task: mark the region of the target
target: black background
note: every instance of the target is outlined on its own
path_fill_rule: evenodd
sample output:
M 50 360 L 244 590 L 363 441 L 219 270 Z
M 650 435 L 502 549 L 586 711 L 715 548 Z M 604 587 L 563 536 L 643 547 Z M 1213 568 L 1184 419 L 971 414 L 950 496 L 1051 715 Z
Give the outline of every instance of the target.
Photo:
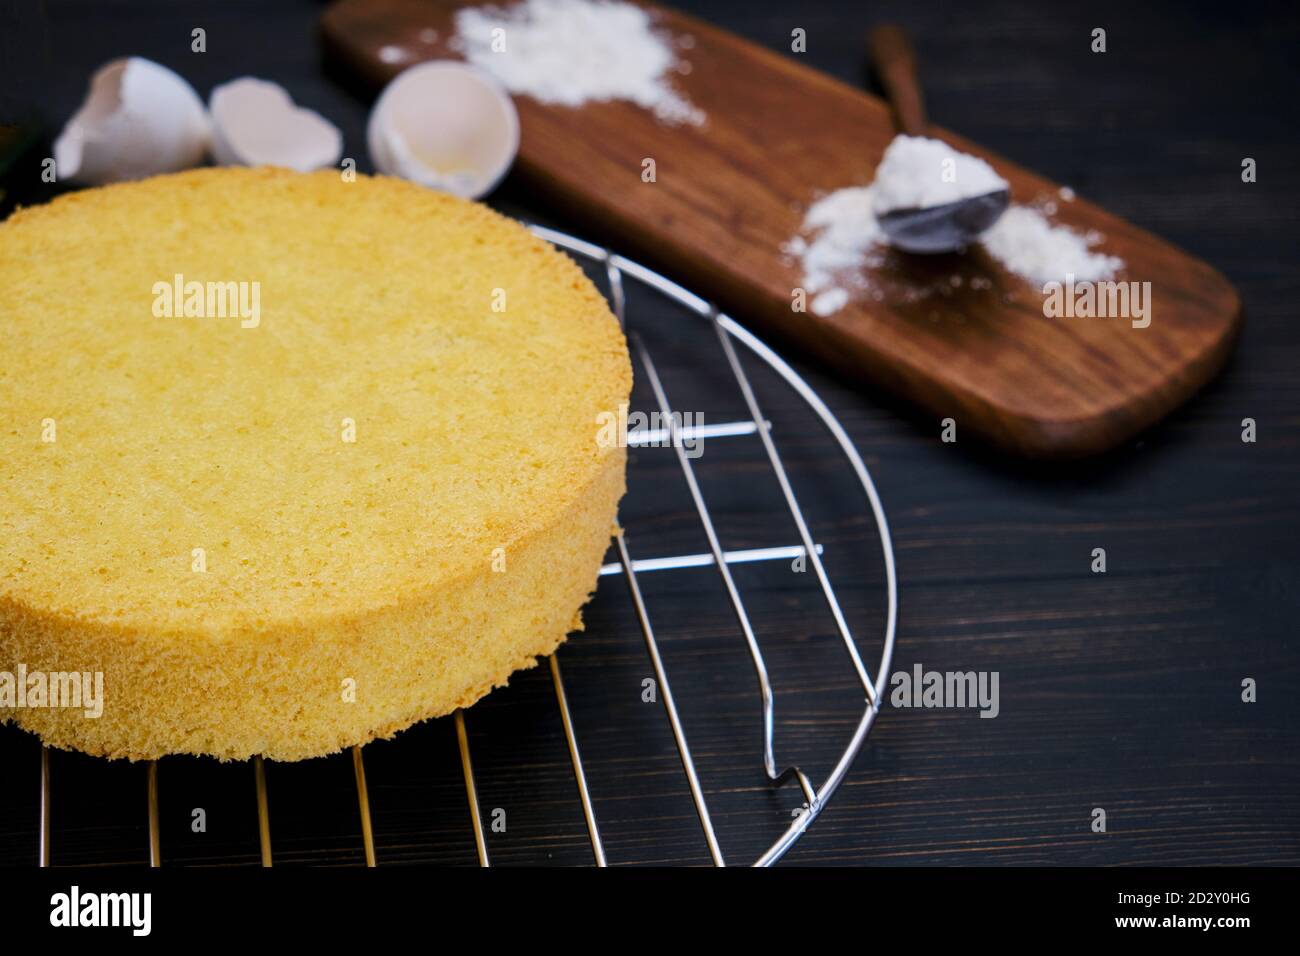
M 1244 337 L 1223 376 L 1172 418 L 1109 457 L 1047 469 L 938 439 L 939 426 L 791 356 L 846 427 L 874 473 L 893 528 L 903 607 L 894 667 L 999 671 L 1002 715 L 983 721 L 970 711 L 886 709 L 837 798 L 788 858 L 799 864 L 1294 864 L 1300 862 L 1299 758 L 1300 350 L 1297 309 L 1296 13 L 1293 5 L 871 3 L 697 2 L 676 5 L 788 55 L 792 28 L 808 30 L 807 61 L 852 83 L 867 82 L 863 35 L 870 23 L 892 18 L 911 30 L 933 119 L 1053 178 L 1215 264 L 1240 288 L 1247 315 Z M 90 73 L 107 58 L 138 53 L 177 69 L 205 98 L 214 84 L 247 73 L 275 80 L 344 129 L 345 151 L 365 170 L 366 97 L 323 71 L 313 34 L 319 2 L 143 2 L 16 3 L 0 83 L 33 97 L 56 129 L 78 104 Z M 587 614 L 589 629 L 560 654 L 611 863 L 708 862 L 663 713 L 639 699 L 649 668 L 621 581 L 606 578 Z M 647 597 L 728 862 L 750 862 L 777 835 L 797 801 L 792 789 L 771 793 L 759 764 L 757 699 L 749 664 L 716 575 L 699 571 L 646 576 Z M 507 810 L 508 831 L 489 837 L 494 864 L 591 861 L 547 673 L 524 673 L 467 714 L 483 808 Z M 860 703 L 815 583 L 779 564 L 737 572 L 777 686 L 778 757 L 824 779 L 855 723 Z M 789 392 L 755 368 L 760 394 L 866 658 L 875 661 L 883 617 L 883 575 L 871 517 L 834 447 Z M 451 720 L 438 720 L 365 749 L 380 863 L 475 861 Z M 53 755 L 54 863 L 141 863 L 146 859 L 145 768 L 62 753 Z M 259 860 L 251 768 L 175 757 L 160 764 L 164 861 L 254 865 Z M 350 759 L 343 755 L 268 769 L 276 863 L 358 863 L 361 851 Z M 734 438 L 710 445 L 699 466 L 727 548 L 795 543 L 757 442 Z M 631 326 L 646 329 L 674 402 L 715 422 L 744 411 L 708 338 L 649 298 L 633 299 Z M 670 452 L 636 452 L 623 517 L 636 556 L 706 550 Z M 36 860 L 38 744 L 8 726 L 0 729 L 0 863 Z M 508 183 L 492 202 L 508 212 L 565 225 L 564 212 Z M 42 201 L 51 189 L 29 179 L 10 184 L 27 202 Z M 1108 53 L 1089 53 L 1090 31 L 1107 29 Z M 1240 182 L 1242 158 L 1258 160 L 1259 182 Z M 1094 547 L 1107 549 L 1108 573 L 1089 573 Z M 1089 831 L 1092 808 L 1107 809 L 1108 833 Z M 208 833 L 189 831 L 192 808 L 208 811 Z M 207 53 L 190 53 L 192 28 L 207 29 Z M 1259 442 L 1241 442 L 1242 418 L 1257 419 Z M 1241 703 L 1241 681 L 1258 681 L 1258 703 Z

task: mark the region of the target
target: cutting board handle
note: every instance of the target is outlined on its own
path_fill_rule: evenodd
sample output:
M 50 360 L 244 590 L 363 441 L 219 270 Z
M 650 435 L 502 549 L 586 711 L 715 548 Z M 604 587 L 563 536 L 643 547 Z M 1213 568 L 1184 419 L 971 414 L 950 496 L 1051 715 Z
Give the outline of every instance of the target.
M 895 120 L 900 132 L 913 136 L 924 136 L 928 126 L 920 87 L 917 77 L 915 56 L 906 34 L 900 26 L 886 23 L 871 30 L 868 36 L 868 49 L 875 70 L 894 112 Z

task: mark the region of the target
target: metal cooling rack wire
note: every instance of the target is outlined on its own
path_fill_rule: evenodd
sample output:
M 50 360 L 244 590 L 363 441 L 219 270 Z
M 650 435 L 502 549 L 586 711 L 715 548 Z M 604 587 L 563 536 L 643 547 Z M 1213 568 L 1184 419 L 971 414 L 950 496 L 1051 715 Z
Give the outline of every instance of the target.
M 806 803 L 785 831 L 753 864 L 766 867 L 778 861 L 814 822 L 845 777 L 871 729 L 880 708 L 880 689 L 890 668 L 897 626 L 898 598 L 894 554 L 886 515 L 868 469 L 840 423 L 807 383 L 763 342 L 709 303 L 647 267 L 598 246 L 546 227 L 532 226 L 534 233 L 564 250 L 604 266 L 611 304 L 621 324 L 626 325 L 625 275 L 643 283 L 707 322 L 713 329 L 748 410 L 751 420 L 683 428 L 678 422 L 651 355 L 635 330 L 630 336 L 667 427 L 633 432 L 628 436 L 629 446 L 672 445 L 709 545 L 709 553 L 634 560 L 625 530 L 614 536 L 619 560 L 601 567 L 600 576 L 623 575 L 631 597 L 709 852 L 716 866 L 725 864 L 637 576 L 641 573 L 713 566 L 719 573 L 753 664 L 760 697 L 764 770 L 775 787 L 796 780 Z M 804 555 L 812 565 L 846 652 L 864 694 L 864 710 L 834 769 L 818 789 L 796 763 L 778 770 L 774 737 L 776 699 L 761 649 L 730 566 L 748 562 L 797 559 Z M 823 549 L 814 540 L 755 394 L 734 347 L 737 341 L 769 366 L 806 402 L 836 440 L 863 488 L 878 531 L 886 575 L 887 611 L 882 648 L 874 680 L 865 666 L 822 561 Z M 686 449 L 687 441 L 758 435 L 801 539 L 798 545 L 736 551 L 724 551 Z M 608 865 L 586 778 L 557 652 L 549 657 L 550 673 L 596 866 Z M 454 720 L 479 865 L 490 865 L 463 710 L 456 710 Z M 362 747 L 352 748 L 366 866 L 377 865 Z M 264 763 L 260 757 L 253 759 L 262 865 L 272 866 L 268 792 Z M 50 753 L 41 747 L 39 865 L 50 865 Z M 150 864 L 161 865 L 157 761 L 147 762 L 147 797 Z

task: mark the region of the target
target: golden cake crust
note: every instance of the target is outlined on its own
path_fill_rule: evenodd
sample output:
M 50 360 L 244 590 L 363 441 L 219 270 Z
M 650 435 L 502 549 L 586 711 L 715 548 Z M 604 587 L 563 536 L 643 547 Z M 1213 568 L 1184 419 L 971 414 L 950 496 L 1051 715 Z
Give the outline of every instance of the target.
M 570 260 L 516 224 L 483 207 L 396 180 L 267 170 L 203 170 L 71 194 L 0 224 L 0 307 L 8 329 L 0 353 L 0 670 L 103 672 L 104 716 L 92 719 L 73 709 L 22 707 L 0 711 L 53 745 L 139 760 L 179 752 L 297 760 L 386 736 L 420 719 L 468 705 L 562 642 L 592 589 L 624 486 L 625 449 L 598 443 L 597 416 L 626 401 L 632 378 L 624 338 L 601 295 Z M 241 283 L 258 314 L 184 315 L 177 297 L 169 315 L 159 285 Z

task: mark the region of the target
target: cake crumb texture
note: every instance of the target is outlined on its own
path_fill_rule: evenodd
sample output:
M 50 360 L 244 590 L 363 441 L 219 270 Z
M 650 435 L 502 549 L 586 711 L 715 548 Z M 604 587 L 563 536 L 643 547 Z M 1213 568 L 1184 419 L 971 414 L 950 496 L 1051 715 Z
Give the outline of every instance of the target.
M 594 585 L 624 487 L 625 449 L 598 444 L 597 416 L 626 402 L 632 380 L 626 342 L 603 297 L 569 258 L 488 208 L 392 179 L 230 168 L 206 169 L 69 194 L 0 223 L 0 510 L 0 670 L 104 672 L 104 714 L 96 720 L 75 709 L 23 708 L 0 711 L 51 745 L 135 760 L 181 753 L 294 760 L 340 750 L 470 704 L 561 643 Z M 156 316 L 154 286 L 180 274 L 185 282 L 258 283 L 260 311 L 257 327 L 243 327 L 238 316 Z

